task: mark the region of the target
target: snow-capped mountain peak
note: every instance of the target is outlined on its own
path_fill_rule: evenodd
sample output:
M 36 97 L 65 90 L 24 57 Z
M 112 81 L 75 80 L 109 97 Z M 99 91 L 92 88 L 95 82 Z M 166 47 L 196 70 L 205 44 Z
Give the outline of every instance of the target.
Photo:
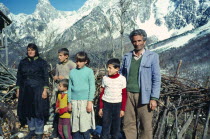
M 8 8 L 2 3 L 0 3 L 0 10 L 6 15 L 8 15 L 10 12 Z
M 50 4 L 50 1 L 48 0 L 38 0 L 38 3 L 41 4 Z
M 39 0 L 34 13 L 30 15 L 21 14 L 17 15 L 9 14 L 13 22 L 11 28 L 9 38 L 15 42 L 20 41 L 24 46 L 29 42 L 33 41 L 43 48 L 47 46 L 51 47 L 55 44 L 77 41 L 83 35 L 85 39 L 90 40 L 94 39 L 97 31 L 97 38 L 104 39 L 111 36 L 115 39 L 117 39 L 123 31 L 123 35 L 126 35 L 134 29 L 139 28 L 145 29 L 150 37 L 154 40 L 159 41 L 182 33 L 204 25 L 209 22 L 210 13 L 209 2 L 205 1 L 191 0 L 180 1 L 168 0 L 144 1 L 139 2 L 138 0 L 127 1 L 113 0 L 87 0 L 83 6 L 77 11 L 60 11 L 56 9 L 51 5 L 49 0 Z M 89 35 L 84 35 L 85 33 Z

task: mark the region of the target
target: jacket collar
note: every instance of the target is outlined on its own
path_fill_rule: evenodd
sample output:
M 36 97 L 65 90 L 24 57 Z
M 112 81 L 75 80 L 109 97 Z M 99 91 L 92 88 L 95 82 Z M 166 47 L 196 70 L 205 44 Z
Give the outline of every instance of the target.
M 149 55 L 153 53 L 147 49 L 145 49 L 145 51 L 143 55 L 144 55 L 144 57 Z M 133 50 L 125 54 L 125 56 L 132 56 L 133 54 Z
M 34 61 L 38 59 L 40 57 L 37 56 L 32 58 L 28 57 L 29 62 L 30 61 Z

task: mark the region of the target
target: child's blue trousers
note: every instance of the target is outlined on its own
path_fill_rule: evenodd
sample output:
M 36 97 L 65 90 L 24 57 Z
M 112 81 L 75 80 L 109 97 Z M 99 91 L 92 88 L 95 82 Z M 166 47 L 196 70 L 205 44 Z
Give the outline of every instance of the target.
M 102 132 L 101 139 L 109 139 L 111 136 L 111 139 L 119 139 L 120 131 L 121 118 L 120 117 L 121 103 L 109 103 L 104 101 L 103 115 L 102 120 L 103 121 L 102 126 Z

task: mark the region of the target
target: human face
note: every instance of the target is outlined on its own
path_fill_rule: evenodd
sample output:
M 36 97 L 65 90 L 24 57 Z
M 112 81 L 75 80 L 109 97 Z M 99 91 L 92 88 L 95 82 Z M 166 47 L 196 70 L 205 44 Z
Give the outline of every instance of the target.
M 87 64 L 87 61 L 83 62 L 78 61 L 76 62 L 77 68 L 82 68 L 86 65 L 84 64 Z
M 134 47 L 135 52 L 136 51 L 140 51 L 145 48 L 146 41 L 143 40 L 143 36 L 139 35 L 135 35 L 137 36 L 133 36 L 131 44 L 132 43 Z
M 66 62 L 68 59 L 68 55 L 64 55 L 64 53 L 60 52 L 62 53 L 58 53 L 58 58 L 61 63 L 64 62 Z
M 108 74 L 110 76 L 117 74 L 119 70 L 119 68 L 114 68 L 114 65 L 110 64 L 109 64 L 107 68 Z
M 32 58 L 36 56 L 35 55 L 36 51 L 33 49 L 32 48 L 28 48 L 27 51 L 28 56 Z
M 64 87 L 62 83 L 59 83 L 58 88 L 58 90 L 62 92 L 67 91 L 67 87 Z

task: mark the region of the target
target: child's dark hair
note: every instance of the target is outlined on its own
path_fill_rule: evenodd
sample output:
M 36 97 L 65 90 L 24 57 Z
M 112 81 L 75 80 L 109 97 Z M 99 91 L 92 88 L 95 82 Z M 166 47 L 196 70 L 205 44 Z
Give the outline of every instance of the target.
M 58 50 L 58 53 L 63 53 L 64 55 L 68 55 L 69 57 L 69 50 L 66 48 L 62 48 Z
M 63 85 L 64 88 L 65 86 L 68 90 L 69 80 L 67 79 L 63 79 L 59 81 L 60 82 L 58 83 Z
M 116 58 L 115 58 L 108 60 L 107 65 L 108 66 L 110 64 L 112 64 L 115 69 L 118 68 L 120 68 L 120 60 Z
M 87 62 L 86 66 L 87 65 L 89 65 L 90 61 L 88 57 L 87 53 L 83 52 L 85 51 L 82 51 L 78 52 L 75 56 L 76 62 Z

